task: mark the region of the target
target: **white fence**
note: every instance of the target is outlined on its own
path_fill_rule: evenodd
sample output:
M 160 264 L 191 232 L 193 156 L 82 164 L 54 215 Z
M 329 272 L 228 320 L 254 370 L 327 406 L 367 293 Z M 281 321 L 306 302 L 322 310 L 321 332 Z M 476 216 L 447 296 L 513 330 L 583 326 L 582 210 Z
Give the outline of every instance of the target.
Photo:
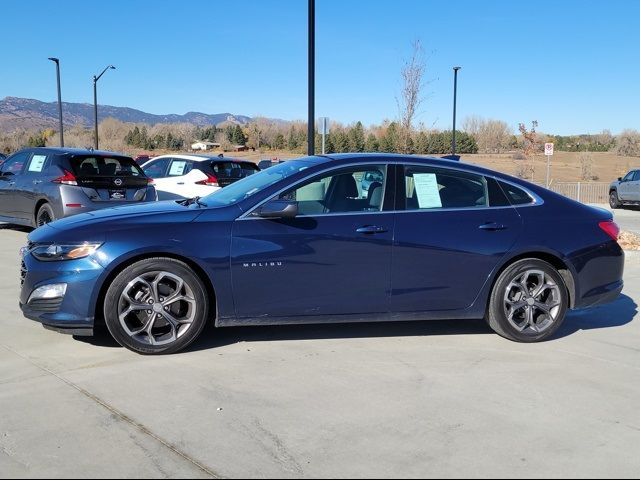
M 577 201 L 584 203 L 595 203 L 604 204 L 608 203 L 609 191 L 609 183 L 601 182 L 557 182 L 550 185 L 549 189 L 555 192 Z

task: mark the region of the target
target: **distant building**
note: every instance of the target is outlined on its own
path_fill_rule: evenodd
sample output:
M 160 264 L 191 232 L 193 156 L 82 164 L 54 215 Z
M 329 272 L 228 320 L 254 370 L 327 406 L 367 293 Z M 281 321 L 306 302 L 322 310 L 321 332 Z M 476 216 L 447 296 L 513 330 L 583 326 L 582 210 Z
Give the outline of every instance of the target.
M 218 143 L 207 141 L 200 141 L 193 143 L 191 146 L 191 150 L 198 151 L 205 151 L 213 149 L 220 148 L 221 145 Z

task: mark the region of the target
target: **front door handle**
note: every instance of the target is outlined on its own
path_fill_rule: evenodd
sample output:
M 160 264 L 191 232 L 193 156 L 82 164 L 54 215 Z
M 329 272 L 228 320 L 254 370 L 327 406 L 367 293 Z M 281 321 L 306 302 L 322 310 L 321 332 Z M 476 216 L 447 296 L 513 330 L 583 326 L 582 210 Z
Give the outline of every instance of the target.
M 378 226 L 366 225 L 368 226 L 363 226 L 357 229 L 356 231 L 357 233 L 368 234 L 384 233 L 388 231 L 386 228 Z
M 498 222 L 488 222 L 479 226 L 478 228 L 482 230 L 490 231 L 494 231 L 503 230 L 507 228 L 505 225 L 497 223 Z

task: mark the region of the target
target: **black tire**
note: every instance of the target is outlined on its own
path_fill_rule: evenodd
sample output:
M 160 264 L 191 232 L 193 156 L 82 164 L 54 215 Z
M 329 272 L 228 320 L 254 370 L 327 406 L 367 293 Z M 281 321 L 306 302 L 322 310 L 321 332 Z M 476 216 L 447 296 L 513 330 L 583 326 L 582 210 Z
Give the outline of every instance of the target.
M 555 268 L 547 262 L 536 259 L 524 259 L 515 262 L 507 267 L 498 278 L 492 290 L 486 320 L 490 327 L 499 335 L 513 341 L 529 343 L 542 341 L 551 337 L 564 322 L 569 303 L 569 297 L 567 288 L 563 278 Z M 536 292 L 535 282 L 530 284 L 524 276 L 537 276 L 539 271 L 544 274 L 540 283 L 550 284 L 535 298 L 531 295 Z M 514 325 L 528 324 L 527 321 L 530 310 L 534 327 L 525 326 L 524 330 L 520 330 Z M 545 313 L 538 306 L 545 308 L 555 304 L 550 313 Z M 506 305 L 516 305 L 525 303 L 520 308 L 514 308 Z M 524 282 L 527 293 L 521 288 L 522 282 Z M 509 311 L 513 320 L 509 321 Z M 533 300 L 533 304 L 527 303 Z M 515 292 L 515 296 L 510 296 Z
M 617 209 L 621 207 L 621 203 L 620 203 L 617 191 L 614 190 L 610 192 L 609 201 L 610 207 L 613 209 Z
M 56 220 L 55 215 L 53 209 L 49 203 L 43 203 L 39 208 L 36 214 L 35 220 L 35 224 L 36 228 L 47 224 L 52 222 Z
M 192 343 L 201 333 L 207 322 L 210 302 L 204 283 L 188 265 L 178 260 L 167 258 L 149 258 L 135 263 L 124 269 L 110 284 L 105 297 L 103 310 L 106 326 L 113 337 L 119 344 L 128 349 L 141 354 L 166 354 L 178 352 Z M 141 278 L 150 280 L 155 275 L 163 280 L 156 289 L 160 300 L 168 300 L 176 292 L 180 291 L 180 298 L 192 298 L 193 302 L 179 304 L 175 302 L 169 307 L 165 306 L 166 313 L 177 318 L 181 310 L 193 308 L 190 312 L 193 319 L 177 328 L 172 328 L 163 311 L 163 304 L 154 300 L 155 296 L 145 285 L 152 285 L 149 280 L 147 284 L 137 281 Z M 148 310 L 135 310 L 126 315 L 121 323 L 120 314 L 124 314 L 133 303 L 126 300 L 125 291 L 127 287 L 126 296 L 137 290 L 136 306 L 154 302 L 148 306 Z M 135 334 L 136 329 L 152 324 L 151 331 Z M 167 293 L 168 297 L 163 299 L 161 288 L 170 290 L 174 287 L 174 293 Z M 184 281 L 183 287 L 178 287 L 174 277 Z M 158 340 L 169 342 L 159 345 L 154 343 Z M 169 334 L 169 339 L 161 340 Z M 156 317 L 156 322 L 150 319 Z

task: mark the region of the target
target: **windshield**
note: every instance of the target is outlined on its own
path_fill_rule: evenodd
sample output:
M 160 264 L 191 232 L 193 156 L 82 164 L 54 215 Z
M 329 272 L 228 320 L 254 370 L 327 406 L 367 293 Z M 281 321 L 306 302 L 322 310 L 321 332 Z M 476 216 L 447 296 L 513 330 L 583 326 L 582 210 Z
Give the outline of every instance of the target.
M 246 177 L 207 196 L 201 200 L 209 206 L 228 206 L 246 199 L 281 180 L 301 171 L 310 166 L 309 161 L 296 160 L 288 161 Z

